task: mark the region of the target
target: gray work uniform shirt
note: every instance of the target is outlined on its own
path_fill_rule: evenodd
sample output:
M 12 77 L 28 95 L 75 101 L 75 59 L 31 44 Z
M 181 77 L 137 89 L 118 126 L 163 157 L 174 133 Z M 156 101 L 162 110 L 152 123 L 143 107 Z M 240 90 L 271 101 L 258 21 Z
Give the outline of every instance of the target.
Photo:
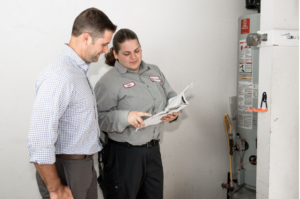
M 134 127 L 128 123 L 128 115 L 130 111 L 137 111 L 149 113 L 153 115 L 164 110 L 169 99 L 177 95 L 170 86 L 162 73 L 156 65 L 148 64 L 142 61 L 139 72 L 137 73 L 124 67 L 116 60 L 115 66 L 104 75 L 97 83 L 95 87 L 95 92 L 98 111 L 98 120 L 101 131 L 107 132 L 110 139 L 120 142 L 127 142 L 133 145 L 142 145 L 153 139 L 159 139 L 163 130 L 163 121 L 159 124 L 150 126 L 140 129 L 136 132 Z

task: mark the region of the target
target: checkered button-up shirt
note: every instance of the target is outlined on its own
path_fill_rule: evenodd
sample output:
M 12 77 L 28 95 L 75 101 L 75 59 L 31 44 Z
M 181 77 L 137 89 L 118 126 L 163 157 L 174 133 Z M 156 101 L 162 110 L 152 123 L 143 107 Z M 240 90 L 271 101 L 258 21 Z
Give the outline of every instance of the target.
M 49 64 L 38 78 L 35 85 L 35 92 L 36 96 L 33 108 L 31 122 L 28 139 L 28 148 L 30 157 L 30 162 L 41 164 L 52 164 L 56 161 L 55 154 L 82 154 L 89 155 L 100 151 L 102 147 L 99 141 L 100 132 L 97 119 L 98 118 L 94 92 L 88 78 L 87 72 L 89 65 L 80 58 L 73 49 L 65 45 L 62 52 Z

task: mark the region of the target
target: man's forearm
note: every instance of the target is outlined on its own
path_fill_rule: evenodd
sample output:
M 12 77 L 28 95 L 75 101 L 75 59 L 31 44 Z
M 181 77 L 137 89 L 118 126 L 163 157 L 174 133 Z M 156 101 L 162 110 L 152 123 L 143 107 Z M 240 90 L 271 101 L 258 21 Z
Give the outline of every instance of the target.
M 56 192 L 60 187 L 61 189 L 62 185 L 59 177 L 57 171 L 55 164 L 55 163 L 51 165 L 40 165 L 36 163 L 35 162 L 35 166 L 41 177 L 47 188 L 49 192 Z

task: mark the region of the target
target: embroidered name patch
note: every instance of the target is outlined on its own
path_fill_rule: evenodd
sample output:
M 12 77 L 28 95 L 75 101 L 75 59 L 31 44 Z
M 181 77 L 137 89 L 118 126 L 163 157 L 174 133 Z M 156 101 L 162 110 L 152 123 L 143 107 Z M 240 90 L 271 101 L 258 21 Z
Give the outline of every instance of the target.
M 126 88 L 130 88 L 135 86 L 135 83 L 134 82 L 130 82 L 122 85 Z
M 149 76 L 149 78 L 150 78 L 152 82 L 162 82 L 162 81 L 159 76 Z

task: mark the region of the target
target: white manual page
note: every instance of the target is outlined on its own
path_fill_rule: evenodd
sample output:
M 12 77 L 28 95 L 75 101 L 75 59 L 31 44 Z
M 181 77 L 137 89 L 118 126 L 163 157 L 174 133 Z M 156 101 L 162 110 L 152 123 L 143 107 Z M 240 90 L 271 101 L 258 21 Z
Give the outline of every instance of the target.
M 159 124 L 161 121 L 162 123 L 161 118 L 169 114 L 171 114 L 174 112 L 178 112 L 184 108 L 189 104 L 186 99 L 184 95 L 185 92 L 193 87 L 195 85 L 192 83 L 184 89 L 181 93 L 174 97 L 170 99 L 169 98 L 168 104 L 164 111 L 160 112 L 153 116 L 145 120 L 144 119 L 145 127 L 147 126 Z M 136 130 L 137 131 L 139 128 L 136 129 Z

